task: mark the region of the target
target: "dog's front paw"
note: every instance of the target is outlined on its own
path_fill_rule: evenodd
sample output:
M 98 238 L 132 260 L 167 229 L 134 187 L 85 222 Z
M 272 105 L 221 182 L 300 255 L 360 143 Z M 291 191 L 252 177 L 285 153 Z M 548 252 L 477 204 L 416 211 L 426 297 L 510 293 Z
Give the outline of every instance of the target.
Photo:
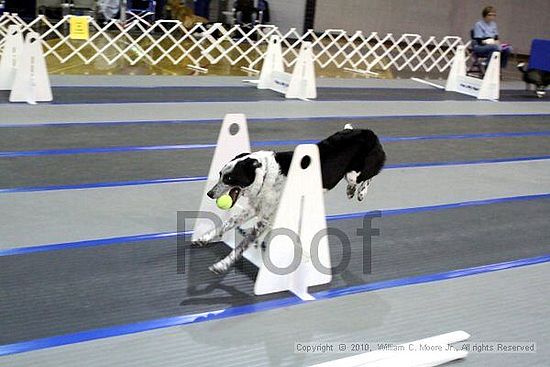
M 227 272 L 228 268 L 221 262 L 217 262 L 209 267 L 209 270 L 214 273 L 219 275 L 224 273 Z
M 207 232 L 195 240 L 194 239 L 193 244 L 200 246 L 204 246 L 213 241 L 216 235 L 215 229 Z

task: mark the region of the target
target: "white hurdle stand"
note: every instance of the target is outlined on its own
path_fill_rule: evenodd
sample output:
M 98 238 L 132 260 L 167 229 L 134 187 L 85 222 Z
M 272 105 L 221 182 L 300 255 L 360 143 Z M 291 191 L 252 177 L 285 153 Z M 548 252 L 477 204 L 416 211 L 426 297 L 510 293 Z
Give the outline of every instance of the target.
M 242 206 L 242 200 L 239 200 L 231 210 L 222 210 L 218 208 L 214 200 L 209 199 L 206 194 L 218 181 L 220 171 L 228 162 L 240 153 L 244 153 L 251 152 L 250 143 L 246 119 L 245 114 L 227 114 L 224 118 L 218 138 L 217 143 L 202 197 L 200 208 L 201 212 L 216 214 L 222 221 L 228 219 L 233 211 L 247 209 Z M 205 218 L 198 218 L 195 224 L 192 237 L 192 241 L 196 240 L 206 233 L 214 228 L 215 223 Z M 225 235 L 222 241 L 233 247 L 235 246 L 235 235 L 233 231 Z M 254 263 L 255 259 L 248 259 Z M 247 257 L 246 251 L 244 256 Z
M 328 243 L 320 160 L 318 147 L 314 144 L 306 144 L 296 147 L 273 225 L 271 238 L 267 238 L 267 247 L 264 253 L 264 261 L 259 270 L 254 289 L 256 296 L 288 290 L 303 300 L 311 300 L 315 299 L 308 292 L 308 287 L 329 283 L 332 279 L 330 255 Z M 292 272 L 279 270 L 288 268 L 296 269 Z
M 26 37 L 22 50 L 17 57 L 17 67 L 9 99 L 10 102 L 26 102 L 30 104 L 36 104 L 36 102 L 45 102 L 52 101 L 53 99 L 48 73 L 39 34 L 35 32 L 29 32 Z
M 466 67 L 465 46 L 458 46 L 448 78 L 445 88 L 446 91 L 452 91 L 476 97 L 477 99 L 488 100 L 498 100 L 500 89 L 500 52 L 493 52 L 491 56 L 490 60 L 483 79 L 472 77 L 466 75 Z
M 483 79 L 476 78 L 466 75 L 466 65 L 465 46 L 458 46 L 445 87 L 417 78 L 411 79 L 437 88 L 469 95 L 481 100 L 487 100 L 496 101 L 499 99 L 500 85 L 500 52 L 494 52 L 491 56 L 490 61 Z
M 377 350 L 327 362 L 317 364 L 311 367 L 428 367 L 441 365 L 456 360 L 466 358 L 468 354 L 468 351 L 457 350 L 449 345 L 469 339 L 470 335 L 463 331 L 455 331 L 399 345 L 391 350 Z M 420 345 L 441 349 L 436 351 L 421 351 Z
M 301 145 L 296 148 L 274 222 L 273 229 L 292 230 L 298 237 L 293 239 L 282 235 L 272 236 L 264 252 L 261 248 L 251 247 L 244 252 L 244 257 L 259 268 L 254 290 L 256 296 L 288 290 L 304 300 L 314 299 L 307 291 L 309 286 L 324 284 L 332 280 L 328 242 L 326 235 L 326 223 L 319 154 L 317 145 Z M 200 211 L 217 214 L 221 220 L 226 220 L 234 211 L 247 210 L 248 203 L 243 197 L 232 208 L 226 211 L 217 208 L 215 201 L 208 198 L 205 193 L 218 181 L 220 169 L 238 154 L 251 151 L 246 121 L 244 114 L 228 114 L 224 118 L 200 206 Z M 198 218 L 195 224 L 192 242 L 214 227 L 215 223 L 205 218 Z M 221 240 L 231 247 L 235 247 L 235 231 L 230 231 Z M 278 270 L 287 268 L 296 261 L 295 271 L 284 272 Z M 311 248 L 315 238 L 317 244 L 313 256 Z M 264 260 L 265 256 L 270 256 L 267 266 Z M 309 158 L 309 166 L 304 164 Z
M 304 100 L 315 99 L 317 96 L 315 76 L 314 62 L 311 42 L 303 42 L 293 70 L 292 74 L 285 72 L 284 67 L 281 44 L 281 39 L 277 36 L 272 36 L 269 41 L 268 47 L 261 70 L 259 80 L 246 80 L 246 82 L 257 84 L 257 89 L 270 89 L 278 92 L 284 94 L 286 98 L 294 98 Z
M 0 57 L 0 90 L 11 90 L 14 82 L 17 69 L 18 68 L 19 54 L 23 52 L 24 43 L 20 25 L 10 25 L 6 34 L 4 48 L 2 55 Z

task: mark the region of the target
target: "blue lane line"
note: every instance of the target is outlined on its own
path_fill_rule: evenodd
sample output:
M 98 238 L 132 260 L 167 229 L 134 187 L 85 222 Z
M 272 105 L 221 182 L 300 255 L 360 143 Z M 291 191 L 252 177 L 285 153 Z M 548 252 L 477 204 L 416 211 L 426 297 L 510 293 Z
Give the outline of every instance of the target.
M 128 236 L 108 238 L 64 243 L 44 245 L 29 247 L 16 248 L 4 250 L 0 250 L 0 257 L 5 256 L 19 255 L 36 253 L 72 249 L 120 244 L 142 241 L 150 241 L 177 237 L 178 235 L 185 236 L 191 235 L 192 231 L 187 231 L 183 232 L 167 232 L 147 234 Z
M 197 176 L 193 177 L 186 177 L 164 178 L 149 180 L 91 183 L 71 185 L 35 186 L 7 188 L 0 190 L 0 194 L 49 191 L 68 190 L 79 190 L 100 188 L 132 186 L 142 185 L 159 184 L 180 183 L 202 181 L 206 181 L 207 177 L 203 176 Z M 550 159 L 550 155 L 545 155 L 541 156 L 534 156 L 507 158 L 489 159 L 481 160 L 442 162 L 419 162 L 396 164 L 385 166 L 385 170 L 408 168 L 437 167 L 447 166 L 468 165 L 503 163 L 524 162 L 531 161 L 546 160 Z
M 327 121 L 342 120 L 343 122 L 349 120 L 387 120 L 405 118 L 439 119 L 458 118 L 466 118 L 471 117 L 483 119 L 489 119 L 517 117 L 541 117 L 550 116 L 548 113 L 530 113 L 526 114 L 518 113 L 509 113 L 496 115 L 480 114 L 471 113 L 473 114 L 451 114 L 433 115 L 411 114 L 398 115 L 368 116 L 362 116 L 354 115 L 348 116 L 344 115 L 338 116 L 303 117 L 247 118 L 247 123 L 273 122 L 284 121 Z M 22 123 L 0 124 L 0 128 L 21 128 L 65 126 L 119 126 L 139 124 L 211 124 L 220 124 L 223 120 L 219 118 L 215 119 L 207 118 L 205 119 L 181 120 L 148 120 L 126 121 L 77 122 L 60 122 L 38 123 Z
M 0 158 L 29 157 L 89 154 L 120 153 L 125 152 L 148 151 L 192 150 L 216 148 L 216 144 L 210 143 L 202 144 L 165 145 L 157 146 L 129 146 L 107 147 L 60 149 L 25 151 L 8 151 L 0 152 Z M 494 133 L 462 134 L 431 135 L 425 136 L 395 137 L 380 137 L 380 140 L 384 143 L 420 141 L 451 140 L 468 140 L 475 139 L 508 138 L 550 136 L 550 131 L 538 131 L 536 132 L 516 132 Z M 280 146 L 287 146 L 303 144 L 314 144 L 318 142 L 318 139 L 304 139 L 300 140 L 280 140 L 251 142 L 251 147 Z
M 92 183 L 73 185 L 40 186 L 10 188 L 4 189 L 0 189 L 0 194 L 11 193 L 33 192 L 67 190 L 80 190 L 100 188 L 115 187 L 133 186 L 159 184 L 180 183 L 202 181 L 206 181 L 207 177 L 203 176 L 198 176 L 194 177 L 164 178 L 160 179 L 128 181 L 120 182 L 110 182 Z
M 419 213 L 428 211 L 445 210 L 466 207 L 488 205 L 511 202 L 538 200 L 550 198 L 550 192 L 543 194 L 539 194 L 497 198 L 453 203 L 418 207 L 378 210 L 347 214 L 329 215 L 325 217 L 328 222 L 342 220 L 346 220 L 367 217 L 383 217 Z M 42 252 L 100 246 L 119 244 L 123 244 L 131 242 L 145 241 L 172 238 L 179 235 L 188 236 L 192 234 L 192 230 L 183 232 L 167 232 L 108 238 L 104 239 L 89 240 L 74 242 L 24 247 L 0 250 L 0 257 L 4 256 L 19 255 Z
M 431 211 L 452 209 L 475 206 L 489 205 L 501 203 L 545 199 L 550 198 L 550 193 L 546 193 L 544 194 L 538 194 L 489 199 L 469 201 L 445 204 L 417 207 L 394 209 L 347 214 L 331 215 L 326 217 L 327 221 L 352 219 L 378 215 L 383 217 L 416 213 Z
M 0 345 L 0 356 L 4 356 L 100 339 L 120 336 L 163 328 L 193 324 L 201 322 L 223 319 L 292 306 L 307 303 L 294 296 L 242 306 L 232 307 L 215 311 L 165 318 L 109 327 L 62 335 L 5 345 Z M 550 262 L 550 254 L 540 256 L 450 271 L 378 282 L 348 287 L 340 288 L 319 292 L 313 294 L 317 301 L 373 291 L 411 285 L 420 284 L 452 279 L 538 264 Z

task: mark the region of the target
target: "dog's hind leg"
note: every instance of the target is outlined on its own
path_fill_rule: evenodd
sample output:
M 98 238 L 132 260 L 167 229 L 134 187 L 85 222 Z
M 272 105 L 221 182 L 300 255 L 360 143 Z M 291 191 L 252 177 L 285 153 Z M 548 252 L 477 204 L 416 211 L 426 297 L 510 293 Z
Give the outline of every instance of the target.
M 217 274 L 221 274 L 227 272 L 237 261 L 241 259 L 244 253 L 249 247 L 249 246 L 255 242 L 265 229 L 267 223 L 264 221 L 260 221 L 250 230 L 245 232 L 241 229 L 239 232 L 244 235 L 245 238 L 231 251 L 229 255 L 209 267 L 209 270 Z
M 357 198 L 359 201 L 363 201 L 368 191 L 368 188 L 371 182 L 372 178 L 376 176 L 382 169 L 385 163 L 386 159 L 386 155 L 382 147 L 378 141 L 376 144 L 366 157 L 365 160 L 364 165 L 359 176 L 357 177 L 358 187 L 358 191 Z
M 372 178 L 359 183 L 357 198 L 360 202 L 361 201 L 365 198 L 366 194 L 367 196 L 368 188 L 372 180 Z
M 346 191 L 348 199 L 352 199 L 354 196 L 356 191 L 357 185 L 357 178 L 359 175 L 359 173 L 355 171 L 351 171 L 347 173 L 346 174 L 345 178 L 347 182 L 347 187 Z

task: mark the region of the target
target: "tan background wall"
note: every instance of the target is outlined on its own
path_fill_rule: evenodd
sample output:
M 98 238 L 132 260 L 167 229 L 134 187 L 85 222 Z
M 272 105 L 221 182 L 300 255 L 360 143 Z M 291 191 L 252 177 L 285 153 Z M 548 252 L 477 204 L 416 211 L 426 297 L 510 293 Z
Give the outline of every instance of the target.
M 475 22 L 481 18 L 481 11 L 485 5 L 494 5 L 497 9 L 497 22 L 501 39 L 509 42 L 513 45 L 516 52 L 525 54 L 529 52 L 531 40 L 535 38 L 541 38 L 550 39 L 550 0 L 494 0 L 489 2 L 476 0 L 317 0 L 317 6 L 314 27 L 316 31 L 322 31 L 326 29 L 343 29 L 349 31 L 361 30 L 367 33 L 373 32 L 401 34 L 406 33 L 416 33 L 425 37 L 436 36 L 457 35 L 469 40 L 469 32 Z

